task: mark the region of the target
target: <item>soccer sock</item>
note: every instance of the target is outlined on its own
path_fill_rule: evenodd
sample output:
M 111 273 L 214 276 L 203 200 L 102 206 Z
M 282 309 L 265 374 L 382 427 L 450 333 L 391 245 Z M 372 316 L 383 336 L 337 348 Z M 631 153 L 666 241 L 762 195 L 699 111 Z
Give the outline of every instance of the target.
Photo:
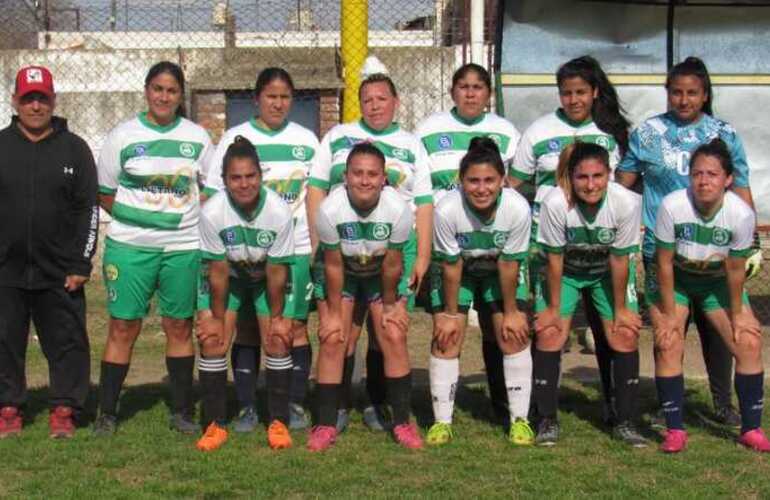
M 557 419 L 558 407 L 558 389 L 561 355 L 561 351 L 541 351 L 535 347 L 533 362 L 533 389 L 534 401 L 536 405 L 539 417 Z
M 122 387 L 129 368 L 129 364 L 118 364 L 105 361 L 101 361 L 101 367 L 99 389 L 99 405 L 101 413 L 113 416 L 117 416 L 117 405 Z
M 268 355 L 266 361 L 267 406 L 271 420 L 277 420 L 287 425 L 289 422 L 289 391 L 291 383 L 293 362 L 291 356 L 275 357 Z
M 369 398 L 372 405 L 382 405 L 386 399 L 385 377 L 384 368 L 384 357 L 381 351 L 374 349 L 368 349 L 366 356 L 366 387 Z
M 592 333 L 594 337 L 595 351 L 602 389 L 602 395 L 607 405 L 612 405 L 613 395 L 617 395 L 613 388 L 613 351 L 609 345 L 602 327 L 601 331 L 593 328 Z M 617 379 L 614 380 L 617 384 Z
M 318 402 L 318 425 L 325 426 L 335 427 L 337 419 L 337 409 L 339 401 L 339 392 L 341 384 L 330 384 L 318 383 L 316 386 L 316 394 Z
M 430 386 L 434 416 L 436 422 L 451 424 L 456 390 L 459 377 L 459 358 L 447 359 L 438 358 L 431 355 L 429 363 Z
M 681 376 L 667 377 L 656 376 L 656 386 L 659 398 L 666 421 L 667 428 L 683 430 L 683 407 L 684 385 L 684 378 L 682 374 Z
M 195 365 L 195 356 L 171 357 L 166 357 L 166 362 L 169 378 L 173 413 L 190 416 L 194 413 L 193 404 L 193 373 Z
M 756 374 L 748 375 L 736 373 L 734 382 L 735 388 L 738 398 L 741 415 L 741 434 L 760 427 L 763 407 L 763 382 L 764 372 Z
M 198 364 L 199 380 L 202 392 L 202 411 L 204 419 L 204 427 L 207 427 L 210 423 L 215 422 L 222 427 L 226 421 L 226 408 L 227 360 L 225 356 L 217 357 L 205 357 L 201 355 L 198 360 Z
M 291 355 L 293 364 L 290 397 L 290 402 L 302 406 L 306 397 L 308 380 L 312 361 L 312 349 L 309 344 L 291 348 Z
M 504 373 L 503 362 L 503 354 L 496 340 L 486 341 L 482 341 L 482 352 L 486 373 L 490 395 L 491 404 L 495 410 L 503 410 L 509 406 L 509 402 L 507 398 L 506 382 Z
M 256 390 L 260 359 L 260 347 L 240 344 L 234 344 L 232 348 L 231 359 L 233 376 L 239 408 L 252 407 L 256 407 Z
M 503 356 L 503 365 L 505 384 L 507 392 L 507 399 L 511 422 L 518 418 L 527 419 L 532 388 L 532 380 L 533 364 L 531 351 L 531 347 L 527 346 L 524 350 L 513 354 L 507 354 Z
M 615 401 L 618 420 L 620 422 L 627 422 L 631 421 L 636 417 L 639 381 L 639 355 L 638 351 L 628 352 L 623 352 L 613 351 L 612 368 L 612 374 L 614 382 Z
M 410 404 L 412 381 L 411 372 L 401 377 L 386 377 L 385 384 L 387 388 L 387 399 L 392 409 L 394 426 L 409 423 L 410 417 Z
M 355 354 L 350 355 L 345 357 L 344 363 L 342 383 L 341 384 L 339 398 L 339 409 L 344 409 L 348 410 L 353 408 L 352 381 L 353 373 L 355 362 Z

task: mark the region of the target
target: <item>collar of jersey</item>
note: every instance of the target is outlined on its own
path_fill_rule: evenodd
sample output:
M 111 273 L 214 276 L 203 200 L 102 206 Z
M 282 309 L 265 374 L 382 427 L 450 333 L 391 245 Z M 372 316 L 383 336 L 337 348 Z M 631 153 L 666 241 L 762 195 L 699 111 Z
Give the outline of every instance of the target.
M 181 121 L 181 117 L 177 116 L 172 122 L 167 125 L 160 125 L 150 122 L 147 118 L 147 111 L 139 113 L 138 118 L 140 122 L 144 126 L 153 130 L 161 133 L 165 133 L 170 131 L 174 129 Z
M 502 188 L 495 201 L 495 208 L 492 215 L 489 219 L 485 219 L 467 200 L 463 192 L 462 197 L 463 203 L 479 222 L 486 226 L 488 226 L 494 223 L 496 216 L 497 209 L 499 208 L 500 202 L 502 195 Z
M 593 217 L 589 217 L 586 212 L 585 209 L 587 206 L 582 200 L 578 199 L 575 205 L 582 216 L 588 223 L 592 224 L 594 223 L 599 212 L 605 203 L 606 203 L 607 195 L 609 189 L 607 189 L 604 194 L 602 198 L 598 204 L 598 207 Z
M 355 206 L 350 196 L 346 186 L 345 185 L 346 195 L 349 203 L 351 207 L 356 213 L 359 217 L 364 218 L 368 217 L 377 207 L 379 203 L 382 193 L 380 194 L 380 198 L 378 198 L 377 202 L 371 209 L 367 210 L 362 210 Z
M 288 119 L 283 122 L 278 128 L 274 129 L 264 126 L 260 125 L 256 118 L 252 117 L 249 121 L 253 128 L 257 129 L 256 130 L 269 136 L 274 136 L 280 133 L 287 127 L 289 123 Z
M 722 198 L 721 202 L 719 206 L 714 212 L 711 217 L 705 217 L 699 209 L 695 201 L 694 197 L 690 188 L 687 188 L 687 195 L 696 215 L 699 219 L 705 223 L 711 223 L 721 211 L 724 205 L 724 197 L 727 193 L 726 191 Z
M 253 221 L 260 213 L 264 205 L 267 194 L 266 190 L 264 186 L 260 186 L 258 197 L 258 201 L 257 205 L 251 214 L 246 213 L 235 201 L 231 198 L 229 193 L 227 193 L 227 198 L 230 205 L 237 214 L 243 219 L 249 222 Z
M 468 119 L 461 116 L 457 110 L 456 106 L 449 110 L 454 119 L 467 126 L 472 126 L 477 124 L 481 122 L 486 117 L 486 113 L 482 113 L 481 115 L 477 117 L 472 119 Z
M 563 108 L 559 108 L 556 112 L 556 116 L 562 121 L 568 125 L 572 127 L 577 128 L 585 126 L 592 123 L 594 120 L 590 116 L 581 122 L 570 119 L 566 113 L 564 112 Z
M 701 115 L 697 120 L 690 122 L 684 122 L 678 117 L 674 111 L 669 110 L 665 113 L 671 121 L 679 128 L 685 128 L 692 127 L 696 126 L 702 122 L 707 115 L 704 111 Z
M 375 135 L 386 135 L 395 132 L 399 129 L 399 124 L 396 122 L 391 123 L 389 126 L 382 130 L 376 130 L 372 128 L 366 124 L 363 118 L 359 120 L 359 126 L 368 133 Z

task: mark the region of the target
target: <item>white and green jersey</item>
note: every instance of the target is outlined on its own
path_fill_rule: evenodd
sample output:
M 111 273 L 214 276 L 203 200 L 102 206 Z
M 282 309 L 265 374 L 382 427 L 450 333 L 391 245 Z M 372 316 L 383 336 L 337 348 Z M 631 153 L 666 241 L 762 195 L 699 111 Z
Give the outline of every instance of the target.
M 206 203 L 201 211 L 200 237 L 202 260 L 227 260 L 230 264 L 230 275 L 252 284 L 264 281 L 266 277 L 265 269 L 266 263 L 290 263 L 294 254 L 291 208 L 276 193 L 263 187 L 260 190 L 258 203 L 253 213 L 248 214 L 232 200 L 226 191 L 218 192 Z
M 98 164 L 99 189 L 101 193 L 115 196 L 107 236 L 115 241 L 147 249 L 163 251 L 195 250 L 199 248 L 198 222 L 200 205 L 199 200 L 198 179 L 204 164 L 213 151 L 209 135 L 203 128 L 188 120 L 180 117 L 167 126 L 155 125 L 147 120 L 145 112 L 135 118 L 119 125 L 109 133 L 102 148 Z
M 696 209 L 690 190 L 686 188 L 675 191 L 664 197 L 658 210 L 654 235 L 657 247 L 674 250 L 674 264 L 676 268 L 695 276 L 721 277 L 726 275 L 724 260 L 729 256 L 746 257 L 750 255 L 755 227 L 755 213 L 747 204 L 731 191 L 725 193 L 721 208 L 710 219 L 704 219 Z
M 294 237 L 295 251 L 297 255 L 308 255 L 311 251 L 305 204 L 306 182 L 313 161 L 319 150 L 319 144 L 313 132 L 293 122 L 286 122 L 280 129 L 272 130 L 264 128 L 252 119 L 228 130 L 219 143 L 207 166 L 207 175 L 204 191 L 210 195 L 217 190 L 224 189 L 222 175 L 222 162 L 227 149 L 239 135 L 249 140 L 256 148 L 262 171 L 262 181 L 264 185 L 280 195 L 289 206 L 293 215 L 295 231 Z
M 421 204 L 432 203 L 432 189 L 427 155 L 417 136 L 404 130 L 396 123 L 381 131 L 377 131 L 366 125 L 362 119 L 356 122 L 340 124 L 332 128 L 322 140 L 320 150 L 313 165 L 308 184 L 329 192 L 335 187 L 343 184 L 347 158 L 352 148 L 357 144 L 363 142 L 370 142 L 385 155 L 388 185 L 396 189 L 405 201 L 411 204 L 413 208 Z
M 342 254 L 346 274 L 357 277 L 372 277 L 380 274 L 383 259 L 388 249 L 402 249 L 407 241 L 414 222 L 414 218 L 411 208 L 393 188 L 386 186 L 382 191 L 378 204 L 366 214 L 361 213 L 351 205 L 346 188 L 335 189 L 321 204 L 317 221 L 317 228 L 322 249 L 339 249 Z
M 483 220 L 465 200 L 462 190 L 453 191 L 444 196 L 436 206 L 434 214 L 434 258 L 439 261 L 456 262 L 459 258 L 463 258 L 463 273 L 467 276 L 481 278 L 497 273 L 497 261 L 499 257 L 505 260 L 523 260 L 527 257 L 528 251 L 531 218 L 528 204 L 525 198 L 513 189 L 504 188 L 498 198 L 495 215 L 490 220 Z
M 473 138 L 481 136 L 488 137 L 495 141 L 499 148 L 504 163 L 507 170 L 515 154 L 520 135 L 516 128 L 508 121 L 493 113 L 486 113 L 474 120 L 464 120 L 453 107 L 451 111 L 435 113 L 423 121 L 418 127 L 416 132 L 423 143 L 429 157 L 430 171 L 435 203 L 448 192 L 459 187 L 459 169 L 460 161 L 466 153 Z
M 592 218 L 586 215 L 579 201 L 570 207 L 562 189 L 553 188 L 540 205 L 540 221 L 537 234 L 537 241 L 546 252 L 564 254 L 564 274 L 592 277 L 603 275 L 609 271 L 609 254 L 626 255 L 639 251 L 639 245 L 641 226 L 641 197 L 637 194 L 611 181 L 597 211 Z

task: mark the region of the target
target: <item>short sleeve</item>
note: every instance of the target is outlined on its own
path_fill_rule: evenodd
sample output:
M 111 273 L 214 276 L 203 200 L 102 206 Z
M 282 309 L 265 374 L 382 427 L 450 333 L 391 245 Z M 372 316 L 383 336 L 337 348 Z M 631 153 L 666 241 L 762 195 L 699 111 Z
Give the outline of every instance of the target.
M 622 214 L 618 217 L 615 240 L 610 250 L 612 254 L 621 255 L 625 255 L 638 252 L 639 248 L 641 221 L 641 197 L 630 192 L 624 192 L 625 196 L 620 200 L 622 203 Z
M 516 154 L 521 137 L 521 135 L 512 123 L 508 122 L 505 118 L 501 117 L 502 119 L 506 121 L 509 126 L 509 140 L 507 146 L 506 151 L 502 152 L 503 159 L 506 166 L 509 170 L 511 166 Z
M 753 211 L 748 210 L 736 223 L 730 247 L 729 256 L 734 257 L 749 257 L 753 251 L 752 247 L 753 243 L 753 236 L 755 229 L 756 219 Z
M 525 260 L 528 254 L 531 226 L 531 217 L 526 202 L 524 202 L 522 208 L 515 212 L 518 218 L 512 227 L 502 251 L 501 258 L 506 261 L 519 260 Z
M 723 134 L 721 138 L 725 141 L 732 158 L 734 171 L 733 176 L 734 180 L 733 187 L 746 188 L 750 187 L 749 180 L 749 168 L 745 151 L 742 141 L 734 130 L 729 134 Z
M 118 178 L 121 171 L 120 153 L 121 147 L 121 143 L 118 132 L 113 129 L 107 136 L 101 149 L 97 166 L 99 193 L 107 195 L 115 195 L 118 188 Z
M 330 187 L 330 180 L 332 163 L 331 142 L 332 130 L 323 137 L 317 153 L 314 158 L 311 166 L 308 186 L 312 186 L 323 190 L 328 191 Z
M 224 188 L 224 183 L 222 177 L 222 163 L 227 149 L 233 141 L 230 135 L 226 133 L 211 154 L 207 156 L 204 170 L 206 173 L 206 179 L 204 183 L 204 193 L 209 196 Z
M 416 206 L 433 203 L 433 192 L 429 159 L 426 151 L 422 143 L 419 139 L 415 141 L 416 145 L 415 158 L 415 177 L 413 189 L 413 201 Z
M 670 204 L 664 199 L 663 203 L 658 211 L 656 220 L 655 231 L 654 231 L 656 247 L 672 250 L 675 248 L 675 241 L 674 220 L 670 208 Z
M 208 170 L 212 162 L 212 158 L 216 150 L 210 139 L 206 133 L 206 140 L 204 143 L 204 147 L 199 158 L 199 163 L 201 167 L 200 173 L 204 186 L 207 179 Z M 205 193 L 205 186 L 204 191 Z
M 388 249 L 402 249 L 409 239 L 414 223 L 414 216 L 411 209 L 408 205 L 405 204 L 398 219 L 392 227 L 390 238 L 388 244 Z
M 294 254 L 294 240 L 293 236 L 294 232 L 288 207 L 285 207 L 286 212 L 285 223 L 281 225 L 281 229 L 277 233 L 274 241 L 267 253 L 267 261 L 270 263 L 286 263 L 290 261 Z
M 316 225 L 320 241 L 325 249 L 334 249 L 339 248 L 340 242 L 339 235 L 335 228 L 335 226 L 329 217 L 329 214 L 322 207 L 317 216 Z
M 203 260 L 224 260 L 226 256 L 226 249 L 219 234 L 219 230 L 206 212 L 207 211 L 201 211 L 199 226 L 201 255 Z
M 534 145 L 531 136 L 531 129 L 527 129 L 521 138 L 514 157 L 513 162 L 509 171 L 509 175 L 514 178 L 524 181 L 531 181 L 535 173 L 536 163 L 534 152 Z
M 554 196 L 548 196 L 540 206 L 538 230 L 537 231 L 537 241 L 547 253 L 562 253 L 566 243 L 566 230 L 567 208 L 564 203 L 560 203 L 561 199 Z
M 442 210 L 436 210 L 434 213 L 434 255 L 437 261 L 456 262 L 460 256 L 461 250 L 457 242 L 455 225 L 450 221 Z
M 617 166 L 616 171 L 638 173 L 642 173 L 642 148 L 639 130 L 638 128 L 631 133 L 627 150 Z

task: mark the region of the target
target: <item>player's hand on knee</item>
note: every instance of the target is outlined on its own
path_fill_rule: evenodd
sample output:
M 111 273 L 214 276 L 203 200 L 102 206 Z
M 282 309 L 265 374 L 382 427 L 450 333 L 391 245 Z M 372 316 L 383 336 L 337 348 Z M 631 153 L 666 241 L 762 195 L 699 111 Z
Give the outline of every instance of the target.
M 614 333 L 623 334 L 631 333 L 638 336 L 642 326 L 641 318 L 639 314 L 625 307 L 618 309 L 615 313 L 615 318 L 613 326 Z
M 270 343 L 275 342 L 287 348 L 291 348 L 292 338 L 292 324 L 291 320 L 282 316 L 271 317 L 269 335 Z
M 342 343 L 346 341 L 342 325 L 341 318 L 337 315 L 329 313 L 320 326 L 318 335 L 321 342 L 326 342 L 333 341 Z
M 742 335 L 751 335 L 761 337 L 761 327 L 758 321 L 748 308 L 744 307 L 737 313 L 732 315 L 731 320 L 733 331 L 733 337 L 736 344 L 740 343 Z
M 399 301 L 393 304 L 383 304 L 382 323 L 383 328 L 386 329 L 391 325 L 404 332 L 408 331 L 409 321 L 405 306 Z
M 436 325 L 435 334 L 437 345 L 442 352 L 447 350 L 451 345 L 456 344 L 460 329 L 459 321 L 461 317 L 457 314 L 440 313 L 436 315 Z
M 506 313 L 503 316 L 501 336 L 504 341 L 515 341 L 520 344 L 526 344 L 529 339 L 529 326 L 526 314 L 517 310 L 517 311 Z
M 540 334 L 545 333 L 550 329 L 555 328 L 560 334 L 561 330 L 561 318 L 559 314 L 559 311 L 551 307 L 549 307 L 536 315 L 535 326 L 536 333 Z
M 199 316 L 196 322 L 196 335 L 198 342 L 202 345 L 205 343 L 215 345 L 220 345 L 224 343 L 224 324 L 222 320 L 214 318 L 213 315 L 199 315 Z

